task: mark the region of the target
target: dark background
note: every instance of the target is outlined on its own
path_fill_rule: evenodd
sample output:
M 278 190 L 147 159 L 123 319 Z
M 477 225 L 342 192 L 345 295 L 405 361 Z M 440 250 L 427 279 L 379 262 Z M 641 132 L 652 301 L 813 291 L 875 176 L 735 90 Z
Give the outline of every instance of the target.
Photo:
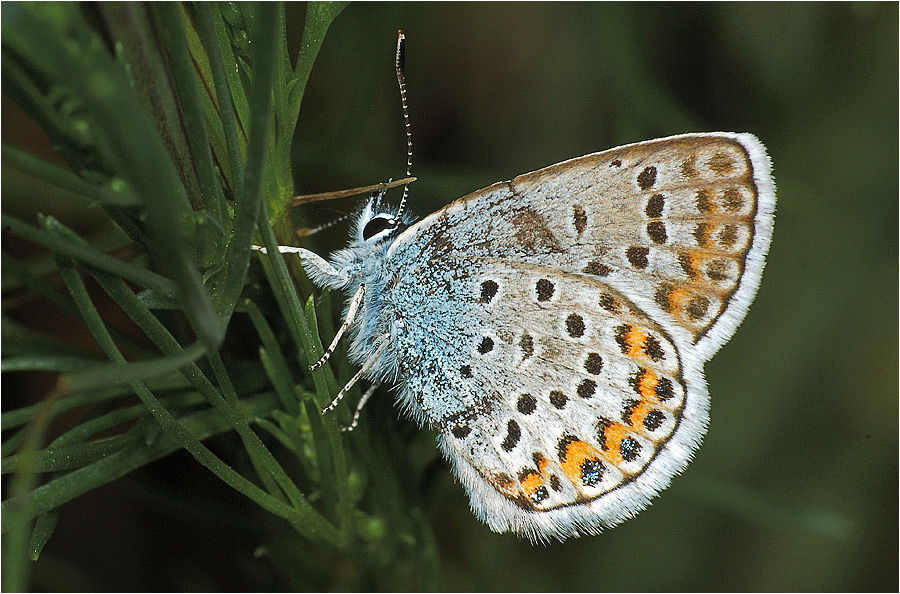
M 361 3 L 348 6 L 332 25 L 310 80 L 301 113 L 295 152 L 297 190 L 305 193 L 341 189 L 404 176 L 406 142 L 392 65 L 396 29 L 406 30 L 408 95 L 415 150 L 410 208 L 421 216 L 473 190 L 558 161 L 626 143 L 690 131 L 751 131 L 765 143 L 773 161 L 778 201 L 775 232 L 762 286 L 749 315 L 730 343 L 706 366 L 711 399 L 710 429 L 692 464 L 645 512 L 603 535 L 544 546 L 488 531 L 467 509 L 467 499 L 445 469 L 439 471 L 440 501 L 426 506 L 446 590 L 779 590 L 796 591 L 897 590 L 898 566 L 898 9 L 896 3 L 758 4 L 427 4 Z M 266 521 L 183 454 L 70 503 L 34 572 L 38 589 L 217 589 L 366 588 L 351 564 L 330 556 L 324 574 L 339 576 L 328 582 L 287 580 L 253 552 L 266 542 L 257 529 Z M 411 432 L 384 398 L 370 405 L 369 420 Z M 198 515 L 191 498 L 221 499 L 225 514 Z M 290 5 L 287 18 L 294 43 L 301 33 L 303 5 Z M 331 212 L 312 212 L 307 219 L 313 224 L 334 218 Z M 297 556 L 311 555 L 312 544 L 297 540 Z M 338 246 L 345 231 L 338 229 L 322 250 Z M 173 480 L 173 467 L 197 480 Z M 427 452 L 430 435 L 412 437 Z M 380 584 L 416 584 L 399 576 Z

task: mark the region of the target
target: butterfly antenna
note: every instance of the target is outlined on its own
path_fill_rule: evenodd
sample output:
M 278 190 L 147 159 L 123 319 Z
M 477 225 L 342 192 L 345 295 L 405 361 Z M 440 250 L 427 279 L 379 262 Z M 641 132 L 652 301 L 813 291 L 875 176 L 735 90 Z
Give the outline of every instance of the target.
M 406 176 L 408 179 L 411 175 L 412 157 L 412 139 L 408 111 L 406 92 L 405 73 L 405 35 L 403 31 L 399 29 L 398 33 L 395 65 L 398 83 L 399 83 L 400 93 L 407 139 L 407 165 Z M 409 185 L 407 182 L 404 186 L 403 196 L 401 200 L 397 215 L 398 217 L 402 216 L 409 190 Z
M 352 216 L 351 214 L 344 214 L 343 216 L 312 228 L 298 228 L 295 232 L 296 237 L 300 238 L 309 236 L 331 227 L 346 220 Z

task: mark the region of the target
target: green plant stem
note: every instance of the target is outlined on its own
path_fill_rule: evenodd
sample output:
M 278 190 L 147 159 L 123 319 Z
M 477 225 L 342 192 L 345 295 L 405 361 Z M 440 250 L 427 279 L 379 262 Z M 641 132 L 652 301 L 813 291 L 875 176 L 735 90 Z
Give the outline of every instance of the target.
M 134 470 L 183 448 L 181 441 L 172 433 L 164 432 L 149 444 L 139 444 L 113 454 L 86 466 L 65 474 L 24 494 L 18 505 L 26 504 L 32 506 L 30 519 L 54 509 L 91 490 L 120 478 Z M 183 416 L 179 421 L 190 434 L 202 440 L 231 430 L 230 424 L 215 411 L 205 410 Z M 268 392 L 241 401 L 241 405 L 245 414 L 251 417 L 264 416 L 277 404 L 275 393 Z M 0 521 L 4 533 L 9 527 L 5 511 L 14 504 L 7 499 L 0 507 Z M 294 514 L 286 505 L 276 502 L 272 506 L 283 513 L 273 512 L 291 521 Z
M 241 437 L 246 447 L 254 449 L 264 464 L 266 471 L 273 476 L 295 507 L 315 515 L 309 504 L 272 455 L 248 426 L 237 410 L 230 406 L 195 364 L 191 364 L 181 369 L 184 376 L 232 425 Z M 181 353 L 182 349 L 175 339 L 168 331 L 121 280 L 98 274 L 96 277 L 101 286 L 146 334 L 162 352 L 170 356 L 175 356 Z
M 235 205 L 234 226 L 234 235 L 226 250 L 226 267 L 225 285 L 221 293 L 220 314 L 223 305 L 227 305 L 229 313 L 233 308 L 243 287 L 250 261 L 250 245 L 255 234 L 263 200 L 263 184 L 265 168 L 269 155 L 266 149 L 272 112 L 272 92 L 276 63 L 277 37 L 273 30 L 277 22 L 277 7 L 272 3 L 262 3 L 258 8 L 256 37 L 260 38 L 253 52 L 254 65 L 249 139 L 243 190 Z
M 178 103 L 159 36 L 152 25 L 151 13 L 152 5 L 148 3 L 109 2 L 97 5 L 97 11 L 105 21 L 107 32 L 118 52 L 129 65 L 128 73 L 147 110 L 151 115 L 155 130 L 164 144 L 192 209 L 199 210 L 203 204 L 192 151 L 188 147 Z M 171 31 L 172 35 L 182 30 L 179 26 Z
M 223 332 L 193 261 L 187 238 L 195 235 L 194 214 L 171 156 L 120 65 L 114 62 L 96 32 L 87 24 L 79 8 L 60 3 L 45 7 L 25 3 L 3 13 L 4 48 L 26 60 L 35 77 L 45 77 L 62 85 L 81 108 L 81 112 L 100 149 L 104 166 L 113 168 L 147 207 L 144 212 L 153 242 L 150 246 L 158 264 L 168 270 L 178 285 L 177 294 L 198 338 L 207 345 L 216 346 L 220 342 Z M 45 41 L 34 45 L 32 39 L 37 36 Z
M 82 394 L 73 394 L 52 403 L 48 414 L 54 417 L 71 410 L 86 406 L 95 405 L 131 396 L 134 392 L 129 388 L 122 386 L 117 386 Z M 42 403 L 4 412 L 0 418 L 0 430 L 5 431 L 22 426 L 35 416 L 43 405 Z M 162 381 L 153 382 L 156 391 L 167 391 L 175 389 L 182 389 L 188 385 L 182 379 L 172 380 L 167 378 Z
M 273 472 L 269 470 L 270 465 L 278 465 L 265 447 L 248 426 L 244 432 L 243 428 L 247 425 L 247 419 L 241 415 L 241 423 L 236 426 L 256 472 L 268 492 L 272 495 L 281 498 L 283 494 L 275 477 L 276 474 L 282 476 L 292 494 L 300 494 L 299 490 L 279 466 Z M 238 405 L 238 397 L 224 364 L 218 352 L 210 352 L 207 358 L 222 392 L 229 411 L 236 411 L 240 417 L 240 409 Z
M 244 185 L 244 167 L 235 116 L 232 91 L 229 87 L 223 62 L 212 19 L 212 5 L 207 3 L 198 3 L 196 7 L 197 15 L 197 31 L 207 55 L 215 89 L 215 97 L 218 108 L 218 115 L 223 126 L 225 141 L 230 167 L 230 179 L 233 196 L 235 201 L 240 200 Z
M 57 235 L 33 227 L 9 215 L 2 213 L 2 230 L 37 244 L 45 246 L 58 254 L 66 254 L 87 265 L 131 281 L 143 287 L 149 288 L 173 298 L 179 291 L 176 283 L 160 275 L 105 254 L 85 243 L 72 243 Z
M 174 85 L 177 91 L 181 117 L 193 157 L 204 208 L 217 221 L 220 226 L 224 226 L 226 211 L 222 190 L 216 171 L 210 144 L 210 139 L 201 105 L 197 74 L 190 56 L 184 30 L 186 14 L 183 4 L 162 2 L 154 5 L 160 17 L 159 30 L 168 54 Z
M 2 144 L 2 158 L 10 164 L 35 177 L 81 196 L 88 200 L 95 200 L 104 204 L 120 207 L 129 207 L 141 205 L 139 198 L 131 193 L 116 191 L 106 187 L 90 183 L 70 172 L 50 164 L 10 145 Z
M 85 392 L 131 380 L 143 380 L 154 377 L 163 376 L 182 368 L 206 353 L 206 346 L 201 343 L 195 343 L 183 351 L 160 358 L 135 362 L 124 363 L 104 364 L 82 372 L 67 374 L 61 377 L 60 384 L 68 392 Z
M 266 368 L 267 373 L 281 400 L 283 409 L 293 416 L 298 416 L 299 408 L 294 394 L 292 377 L 274 333 L 257 306 L 251 299 L 245 299 L 243 305 L 256 329 L 263 345 L 261 349 L 261 357 L 264 363 L 269 362 Z M 265 358 L 262 357 L 263 350 L 266 354 Z
M 27 468 L 34 472 L 52 472 L 82 467 L 92 462 L 106 457 L 136 443 L 139 436 L 134 436 L 127 438 L 123 436 L 117 436 L 66 447 L 50 448 L 36 452 L 34 456 L 26 454 L 17 454 L 3 459 L 1 473 L 20 472 Z
M 325 365 L 311 372 L 316 388 L 318 403 L 308 401 L 310 419 L 324 484 L 335 486 L 335 507 L 340 523 L 342 536 L 348 537 L 352 516 L 347 484 L 348 476 L 346 457 L 340 431 L 334 415 L 322 416 L 318 411 L 327 405 L 337 391 L 337 384 L 329 366 Z M 299 364 L 312 365 L 324 352 L 315 323 L 315 311 L 310 298 L 305 309 L 301 304 L 290 277 L 283 257 L 278 251 L 274 233 L 265 216 L 259 229 L 268 253 L 263 258 L 269 265 L 266 270 L 270 285 L 276 294 L 281 293 L 279 303 L 287 306 L 287 311 L 282 311 L 282 315 L 296 326 L 295 336 L 299 337 L 302 349 L 308 360 Z M 323 460 L 324 452 L 331 452 L 331 460 Z M 306 315 L 313 316 L 311 325 Z
M 124 435 L 87 442 L 93 435 L 125 424 L 141 417 L 149 418 L 147 410 L 142 404 L 125 408 L 117 409 L 93 419 L 83 422 L 57 438 L 44 449 L 35 452 L 33 464 L 35 472 L 53 472 L 85 466 L 112 453 L 134 445 L 138 441 L 145 442 L 147 438 L 146 431 L 134 431 L 141 428 L 135 425 Z M 205 402 L 198 392 L 187 392 L 182 394 L 161 398 L 159 399 L 168 409 L 179 409 L 194 406 Z M 15 472 L 24 468 L 24 454 L 16 454 L 2 458 L 2 473 Z
M 312 68 L 330 25 L 349 2 L 307 2 L 306 13 L 300 48 L 294 68 L 291 80 L 284 84 L 287 95 L 279 109 L 285 122 L 278 130 L 279 137 L 276 142 L 277 150 L 274 160 L 287 174 L 289 180 L 291 142 L 298 117 L 301 104 Z M 282 221 L 290 205 L 290 195 L 270 197 L 272 221 Z
M 12 479 L 10 487 L 11 495 L 0 507 L 0 529 L 5 536 L 1 555 L 3 560 L 2 587 L 3 592 L 16 591 L 24 591 L 30 569 L 30 564 L 25 563 L 23 559 L 31 532 L 30 523 L 37 514 L 35 502 L 28 496 L 32 491 L 37 480 L 34 462 L 38 445 L 42 439 L 51 419 L 48 411 L 58 396 L 52 395 L 44 403 L 25 431 L 22 457 L 24 458 L 21 471 Z
M 270 495 L 232 469 L 208 449 L 171 414 L 141 381 L 132 380 L 128 383 L 166 432 L 171 435 L 202 464 L 233 488 L 256 502 L 265 509 L 300 525 L 313 540 L 333 541 L 333 530 L 308 504 L 303 508 L 290 507 Z M 115 362 L 124 363 L 124 359 L 109 335 L 98 312 L 91 302 L 83 283 L 75 270 L 73 261 L 68 256 L 59 256 L 58 261 L 59 269 L 90 330 L 106 355 Z

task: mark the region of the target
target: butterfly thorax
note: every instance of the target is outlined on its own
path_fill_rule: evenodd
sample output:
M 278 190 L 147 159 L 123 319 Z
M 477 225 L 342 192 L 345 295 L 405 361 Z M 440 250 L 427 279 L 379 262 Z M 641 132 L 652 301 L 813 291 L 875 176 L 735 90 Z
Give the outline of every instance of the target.
M 398 316 L 390 298 L 390 286 L 393 274 L 387 265 L 386 254 L 396 237 L 415 220 L 408 214 L 398 215 L 397 210 L 380 207 L 377 198 L 365 202 L 355 217 L 349 246 L 335 252 L 329 257 L 330 271 L 314 266 L 306 266 L 311 278 L 317 285 L 340 290 L 349 297 L 344 309 L 345 318 L 351 305 L 351 299 L 364 283 L 365 288 L 358 312 L 349 328 L 352 338 L 349 355 L 356 364 L 362 365 L 377 355 L 367 376 L 373 381 L 395 382 L 399 376 L 398 356 L 393 338 L 397 334 Z

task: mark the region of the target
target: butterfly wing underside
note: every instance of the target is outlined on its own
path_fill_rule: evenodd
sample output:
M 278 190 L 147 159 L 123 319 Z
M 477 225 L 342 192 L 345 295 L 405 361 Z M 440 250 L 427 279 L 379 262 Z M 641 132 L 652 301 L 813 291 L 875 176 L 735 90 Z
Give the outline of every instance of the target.
M 772 228 L 775 195 L 763 146 L 750 135 L 687 135 L 632 145 L 575 159 L 492 186 L 461 199 L 418 223 L 398 238 L 387 255 L 402 260 L 416 254 L 417 267 L 398 277 L 394 293 L 406 329 L 398 338 L 406 407 L 441 431 L 440 444 L 469 493 L 476 513 L 496 530 L 515 530 L 537 540 L 600 530 L 635 514 L 685 466 L 705 431 L 708 403 L 702 365 L 730 336 L 743 317 L 757 287 Z
M 728 340 L 743 318 L 759 284 L 774 222 L 775 196 L 769 160 L 761 143 L 750 134 L 709 133 L 683 135 L 633 144 L 566 161 L 475 192 L 426 217 L 403 235 L 416 241 L 398 240 L 392 250 L 422 250 L 420 258 L 492 258 L 517 260 L 601 278 L 627 292 L 644 310 L 672 323 L 706 360 Z

